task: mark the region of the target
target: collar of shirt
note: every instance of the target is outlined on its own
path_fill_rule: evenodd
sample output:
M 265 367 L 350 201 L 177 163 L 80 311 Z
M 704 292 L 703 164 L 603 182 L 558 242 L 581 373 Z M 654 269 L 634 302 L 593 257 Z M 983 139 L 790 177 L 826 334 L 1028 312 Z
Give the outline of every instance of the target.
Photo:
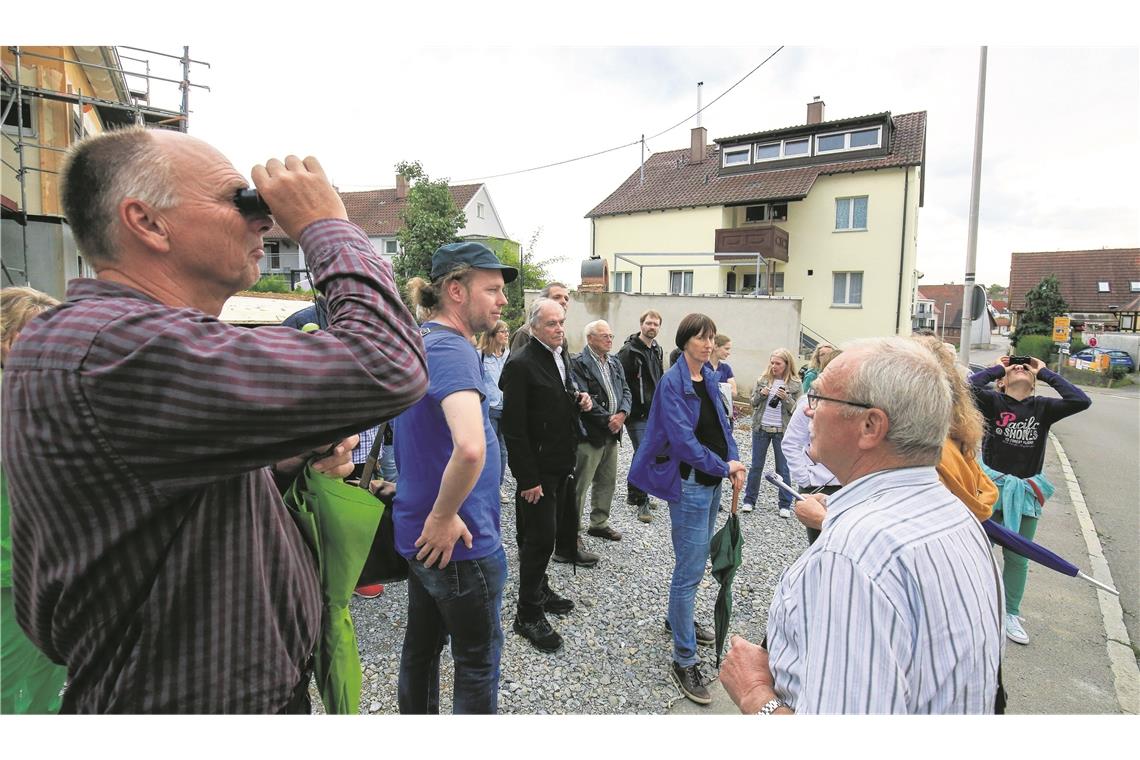
M 608 362 L 608 354 L 604 354 L 600 355 L 594 352 L 592 348 L 587 348 L 590 354 L 599 365 L 606 366 Z
M 901 488 L 908 491 L 939 482 L 937 472 L 934 466 L 917 466 L 876 471 L 847 484 L 828 499 L 827 522 L 836 519 L 844 512 L 857 505 L 880 498 L 888 491 Z

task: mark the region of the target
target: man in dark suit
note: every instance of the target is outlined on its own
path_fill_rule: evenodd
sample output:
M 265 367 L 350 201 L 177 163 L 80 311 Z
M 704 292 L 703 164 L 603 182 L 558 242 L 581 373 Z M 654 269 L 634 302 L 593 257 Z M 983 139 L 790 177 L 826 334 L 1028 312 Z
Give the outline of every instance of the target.
M 501 430 L 507 445 L 509 465 L 517 484 L 516 523 L 519 552 L 519 599 L 513 630 L 542 651 L 553 652 L 562 646 L 562 638 L 547 621 L 545 611 L 563 615 L 573 610 L 573 602 L 556 594 L 549 586 L 546 570 L 558 536 L 568 545 L 557 547 L 562 555 L 578 560 L 573 475 L 577 443 L 580 436 L 579 412 L 592 409 L 591 396 L 578 390 L 568 357 L 563 356 L 565 309 L 552 299 L 537 299 L 531 308 L 529 321 L 532 339 L 504 368 L 499 384 L 504 396 Z M 558 530 L 559 523 L 569 526 Z
M 622 534 L 608 524 L 615 487 L 620 436 L 631 406 L 631 395 L 622 365 L 612 352 L 614 336 L 607 322 L 598 319 L 585 327 L 586 348 L 571 360 L 578 383 L 592 397 L 593 409 L 582 416 L 586 439 L 578 443 L 574 475 L 576 494 L 576 512 L 579 528 L 587 491 L 592 485 L 590 521 L 588 535 L 618 542 Z

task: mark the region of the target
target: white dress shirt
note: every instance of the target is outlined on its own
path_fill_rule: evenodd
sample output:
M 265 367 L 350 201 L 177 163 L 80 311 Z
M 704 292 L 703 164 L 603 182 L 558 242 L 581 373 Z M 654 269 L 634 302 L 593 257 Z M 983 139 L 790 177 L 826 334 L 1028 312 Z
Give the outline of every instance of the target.
M 787 461 L 793 484 L 804 487 L 838 486 L 838 481 L 826 466 L 811 459 L 807 452 L 810 442 L 810 421 L 805 412 L 808 397 L 804 394 L 798 400 L 795 409 L 784 432 L 782 442 L 782 451 Z

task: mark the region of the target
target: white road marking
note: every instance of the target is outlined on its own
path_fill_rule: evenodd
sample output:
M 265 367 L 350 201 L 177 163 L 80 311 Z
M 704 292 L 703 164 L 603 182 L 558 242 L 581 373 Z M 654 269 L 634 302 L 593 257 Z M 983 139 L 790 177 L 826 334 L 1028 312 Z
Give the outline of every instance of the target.
M 1107 639 L 1107 648 L 1118 702 L 1123 712 L 1131 714 L 1140 714 L 1140 674 L 1127 630 L 1123 622 L 1123 612 L 1117 597 L 1104 591 L 1096 590 Z M 1050 431 L 1049 436 L 1060 461 L 1072 503 L 1081 527 L 1092 569 L 1092 577 L 1115 588 L 1107 561 L 1074 471 L 1060 442 L 1054 433 Z

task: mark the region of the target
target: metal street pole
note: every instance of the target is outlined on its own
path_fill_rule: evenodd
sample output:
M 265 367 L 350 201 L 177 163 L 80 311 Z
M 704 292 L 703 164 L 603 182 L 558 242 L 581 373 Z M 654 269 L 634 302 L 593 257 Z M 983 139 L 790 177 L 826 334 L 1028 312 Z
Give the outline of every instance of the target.
M 944 302 L 943 316 L 942 321 L 941 330 L 942 328 L 942 339 L 945 343 L 945 333 L 946 321 L 950 318 L 951 310 L 950 312 L 951 302 Z
M 962 365 L 968 367 L 970 355 L 971 316 L 975 278 L 976 247 L 980 194 L 980 177 L 982 157 L 987 56 L 987 46 L 982 46 L 980 51 L 974 149 L 972 174 L 967 256 L 965 272 L 960 343 L 958 355 Z

